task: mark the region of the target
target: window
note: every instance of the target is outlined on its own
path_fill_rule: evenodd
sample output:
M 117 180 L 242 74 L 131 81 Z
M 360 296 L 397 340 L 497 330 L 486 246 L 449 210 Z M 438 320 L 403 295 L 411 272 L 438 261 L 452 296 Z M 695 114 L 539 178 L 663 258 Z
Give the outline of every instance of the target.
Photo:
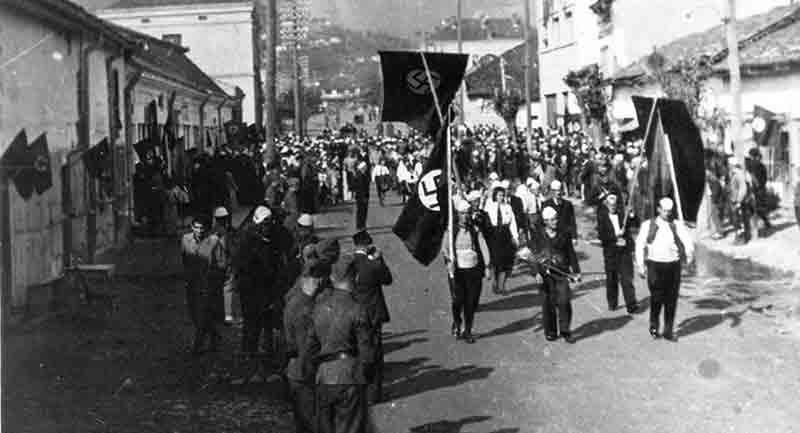
M 162 40 L 169 42 L 176 45 L 181 45 L 182 39 L 181 34 L 166 34 L 162 35 Z
M 141 21 L 141 23 L 149 23 L 150 21 L 150 19 L 148 18 L 143 18 L 139 21 Z
M 198 15 L 198 20 L 201 21 L 205 21 L 209 18 L 208 17 L 204 15 L 200 15 L 199 17 Z

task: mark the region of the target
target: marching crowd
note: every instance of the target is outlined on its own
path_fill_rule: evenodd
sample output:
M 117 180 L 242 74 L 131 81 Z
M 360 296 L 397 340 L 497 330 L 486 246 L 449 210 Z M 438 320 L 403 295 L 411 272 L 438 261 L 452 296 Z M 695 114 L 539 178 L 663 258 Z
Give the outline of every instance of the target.
M 244 152 L 216 155 L 207 160 L 208 174 L 219 182 L 208 194 L 196 191 L 203 163 L 195 164 L 190 205 L 195 211 L 190 232 L 181 238 L 190 316 L 196 330 L 192 351 L 219 350 L 219 324 L 235 320 L 234 292 L 238 297 L 242 321 L 241 352 L 255 356 L 261 351 L 261 341 L 267 336 L 267 350 L 275 352 L 281 339 L 286 351 L 285 375 L 291 392 L 298 431 L 363 431 L 368 404 L 380 401 L 383 364 L 382 327 L 390 318 L 382 287 L 393 283 L 392 273 L 366 230 L 368 204 L 373 183 L 383 206 L 385 194 L 393 188 L 404 202 L 415 192 L 431 143 L 417 134 L 397 139 L 327 132 L 315 138 L 283 137 L 278 144 L 280 166 L 266 167 L 259 182 L 245 188 L 263 197 L 242 197 L 244 190 L 223 163 L 239 155 L 241 163 L 254 159 Z M 633 284 L 635 270 L 645 276 L 651 297 L 650 335 L 675 342 L 674 323 L 682 265 L 692 262 L 693 242 L 683 222 L 674 219 L 674 203 L 670 197 L 659 198 L 653 217 L 640 215 L 628 190 L 644 160 L 641 140 L 608 143 L 596 150 L 583 132 L 536 131 L 530 151 L 497 129 L 481 127 L 465 131 L 455 150 L 457 187 L 454 198 L 454 231 L 442 247 L 452 301 L 452 334 L 467 343 L 474 343 L 474 319 L 480 300 L 484 275 L 491 280 L 493 292 L 503 295 L 514 265 L 525 262 L 541 282 L 545 339 L 575 342 L 572 332 L 571 284 L 581 280 L 581 270 L 575 249 L 579 234 L 572 200 L 579 199 L 596 210 L 597 234 L 603 249 L 608 309 L 619 308 L 619 291 L 628 314 L 636 314 L 639 308 Z M 709 191 L 717 199 L 723 189 L 734 205 L 725 212 L 732 222 L 745 225 L 740 187 L 757 194 L 762 180 L 754 152 L 745 175 L 737 162 L 709 155 Z M 355 232 L 352 248 L 342 248 L 338 241 L 315 235 L 313 215 L 327 207 L 350 201 L 354 202 Z M 230 218 L 237 200 L 255 205 L 240 227 L 234 228 Z

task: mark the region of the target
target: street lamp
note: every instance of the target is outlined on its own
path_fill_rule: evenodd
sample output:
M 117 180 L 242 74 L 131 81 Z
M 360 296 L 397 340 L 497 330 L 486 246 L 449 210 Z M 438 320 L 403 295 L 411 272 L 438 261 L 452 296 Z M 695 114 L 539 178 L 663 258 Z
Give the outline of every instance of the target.
M 724 0 L 727 9 L 725 14 L 721 13 L 715 6 L 708 4 L 702 4 L 685 12 L 683 17 L 687 21 L 692 20 L 694 11 L 706 8 L 712 10 L 717 13 L 725 27 L 726 44 L 728 49 L 728 67 L 730 74 L 730 83 L 729 87 L 732 101 L 731 105 L 732 113 L 732 121 L 730 134 L 733 145 L 733 149 L 734 154 L 738 159 L 743 160 L 745 152 L 744 143 L 741 139 L 741 134 L 743 121 L 741 93 L 741 81 L 740 62 L 737 32 L 736 29 L 736 19 L 735 0 Z

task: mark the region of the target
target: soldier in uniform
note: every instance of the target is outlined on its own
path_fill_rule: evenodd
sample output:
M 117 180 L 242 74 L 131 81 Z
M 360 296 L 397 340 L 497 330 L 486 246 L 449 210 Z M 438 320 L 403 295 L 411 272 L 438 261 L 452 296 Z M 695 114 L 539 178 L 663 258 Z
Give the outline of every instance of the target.
M 354 255 L 354 263 L 357 277 L 353 295 L 354 299 L 366 308 L 370 325 L 372 329 L 373 341 L 375 349 L 375 357 L 373 361 L 373 372 L 372 379 L 367 389 L 368 403 L 375 403 L 381 401 L 384 357 L 382 339 L 382 326 L 390 321 L 388 309 L 383 290 L 383 286 L 392 284 L 393 280 L 392 273 L 384 261 L 380 251 L 374 246 L 371 236 L 365 231 L 360 231 L 353 236 L 355 248 Z
M 207 217 L 199 216 L 192 221 L 192 232 L 183 236 L 181 247 L 182 262 L 184 266 L 186 279 L 186 297 L 191 320 L 195 328 L 195 334 L 192 349 L 192 354 L 199 354 L 204 346 L 206 338 L 210 336 L 211 340 L 211 351 L 217 350 L 220 339 L 220 335 L 216 325 L 223 320 L 222 282 L 227 262 L 220 263 L 221 246 L 218 237 L 210 231 L 210 222 Z
M 604 205 L 598 207 L 597 216 L 598 237 L 602 243 L 606 281 L 606 294 L 609 311 L 615 311 L 618 306 L 619 286 L 621 286 L 628 314 L 635 314 L 637 307 L 635 289 L 633 283 L 633 254 L 634 244 L 629 224 L 626 224 L 624 214 L 619 212 L 618 191 L 612 188 L 603 199 Z
M 650 333 L 653 338 L 659 338 L 660 317 L 662 308 L 664 308 L 664 319 L 663 338 L 673 342 L 677 341 L 674 331 L 674 323 L 679 292 L 682 265 L 692 261 L 694 244 L 682 221 L 673 221 L 671 216 L 674 204 L 672 199 L 665 197 L 659 201 L 658 216 L 643 223 L 636 240 L 636 260 L 641 276 L 646 277 L 651 296 L 650 319 Z
M 535 233 L 529 248 L 539 256 L 543 265 L 539 268 L 543 281 L 541 288 L 544 294 L 543 317 L 545 336 L 548 341 L 554 341 L 558 339 L 559 332 L 566 342 L 574 343 L 570 328 L 572 314 L 570 280 L 568 276 L 570 271 L 577 275 L 574 279 L 580 282 L 580 275 L 581 271 L 572 242 L 572 235 L 565 229 L 559 227 L 559 217 L 556 210 L 551 207 L 546 207 L 542 212 L 545 227 Z
M 330 273 L 330 268 L 336 257 L 325 252 L 333 249 L 338 255 L 338 242 L 334 240 L 327 240 L 316 244 L 309 244 L 303 248 L 303 268 L 301 276 L 293 288 L 286 296 L 286 306 L 284 310 L 284 330 L 286 338 L 288 363 L 286 375 L 289 382 L 297 433 L 312 433 L 316 431 L 315 396 L 315 379 L 316 369 L 314 358 L 318 349 L 311 344 L 310 336 L 313 331 L 312 314 L 317 293 Z
M 353 298 L 352 293 L 355 286 L 356 269 L 351 255 L 341 256 L 333 267 L 329 286 L 320 294 L 313 312 L 313 331 L 310 343 L 320 348 L 317 358 L 318 368 L 316 380 L 317 421 L 319 433 L 364 433 L 367 423 L 367 405 L 365 388 L 372 378 L 374 355 L 373 337 L 367 310 Z

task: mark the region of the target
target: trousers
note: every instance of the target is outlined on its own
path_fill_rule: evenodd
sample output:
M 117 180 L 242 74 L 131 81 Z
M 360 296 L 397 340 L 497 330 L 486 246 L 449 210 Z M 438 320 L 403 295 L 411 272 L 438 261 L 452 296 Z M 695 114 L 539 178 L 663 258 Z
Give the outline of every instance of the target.
M 242 351 L 246 353 L 253 353 L 259 351 L 259 345 L 261 337 L 267 324 L 267 315 L 263 300 L 260 296 L 253 296 L 253 294 L 243 291 L 240 292 L 241 300 L 242 317 L 243 321 L 242 326 Z
M 313 385 L 298 381 L 290 380 L 290 391 L 296 428 L 296 433 L 316 433 L 315 425 L 316 423 L 316 398 Z
M 482 289 L 482 284 L 483 274 L 482 269 L 478 267 L 463 269 L 456 269 L 450 285 L 451 291 L 453 321 L 458 324 L 464 323 L 465 327 L 465 331 L 471 333 L 474 322 L 474 316 L 478 306 Z
M 368 422 L 367 413 L 368 408 L 365 396 L 365 385 L 317 385 L 316 401 L 318 433 L 365 433 Z
M 546 336 L 557 336 L 560 332 L 561 334 L 570 333 L 571 320 L 572 316 L 571 295 L 571 291 L 568 280 L 561 278 L 556 278 L 546 274 L 541 289 L 544 295 L 543 310 L 543 323 Z
M 373 336 L 375 344 L 375 358 L 371 368 L 373 369 L 369 383 L 366 390 L 368 402 L 379 402 L 382 397 L 382 386 L 384 362 L 383 342 L 382 333 L 382 328 L 379 324 L 373 331 Z
M 664 334 L 672 334 L 674 326 L 679 291 L 681 272 L 681 266 L 679 261 L 666 263 L 662 262 L 646 261 L 647 267 L 647 278 L 648 286 L 651 296 L 650 319 L 650 324 L 651 328 L 659 329 L 662 306 L 664 313 Z
M 362 199 L 356 199 L 356 230 L 366 229 L 367 214 L 368 206 L 368 200 Z
M 614 247 L 604 248 L 604 261 L 606 276 L 606 295 L 609 308 L 616 308 L 618 305 L 619 290 L 621 286 L 626 307 L 632 307 L 636 305 L 636 301 L 635 288 L 633 282 L 633 260 L 631 252 Z

